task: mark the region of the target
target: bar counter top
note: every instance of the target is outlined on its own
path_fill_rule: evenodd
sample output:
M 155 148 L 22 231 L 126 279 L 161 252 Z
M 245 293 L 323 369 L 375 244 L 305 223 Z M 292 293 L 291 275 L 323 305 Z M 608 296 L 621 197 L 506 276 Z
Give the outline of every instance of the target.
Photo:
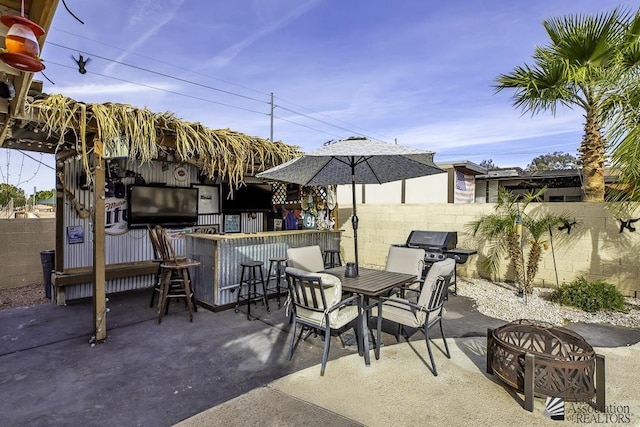
M 267 232 L 245 233 L 210 234 L 200 233 L 190 233 L 185 235 L 195 238 L 210 240 L 228 240 L 243 239 L 255 237 L 257 238 L 268 237 L 273 237 L 295 235 L 329 233 L 342 232 L 345 230 L 314 230 L 311 229 L 307 230 L 294 230 L 272 231 Z

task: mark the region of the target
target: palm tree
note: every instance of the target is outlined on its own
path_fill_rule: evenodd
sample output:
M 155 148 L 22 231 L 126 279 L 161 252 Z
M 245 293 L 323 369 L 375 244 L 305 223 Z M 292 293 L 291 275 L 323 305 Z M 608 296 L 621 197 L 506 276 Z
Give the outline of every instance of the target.
M 568 220 L 568 215 L 555 215 L 547 213 L 534 216 L 529 214 L 525 211 L 529 204 L 540 199 L 546 188 L 541 189 L 533 193 L 527 193 L 521 198 L 507 190 L 500 188 L 494 214 L 484 216 L 479 219 L 468 224 L 466 228 L 473 235 L 481 238 L 488 242 L 489 246 L 487 257 L 483 260 L 483 265 L 494 277 L 498 275 L 501 262 L 504 258 L 508 259 L 516 274 L 515 280 L 519 289 L 531 294 L 533 289 L 533 281 L 537 273 L 539 264 L 542 259 L 542 250 L 547 247 L 547 242 L 544 237 L 549 228 Z M 524 254 L 524 248 L 526 244 L 530 245 L 526 261 Z
M 624 59 L 637 37 L 640 20 L 640 10 L 634 14 L 616 9 L 611 12 L 592 16 L 586 15 L 568 16 L 546 20 L 542 22 L 551 40 L 548 45 L 536 48 L 533 57 L 533 65 L 517 66 L 511 73 L 500 75 L 497 79 L 496 91 L 515 89 L 513 97 L 514 106 L 533 114 L 548 110 L 555 114 L 558 105 L 582 108 L 585 114 L 584 134 L 579 148 L 584 180 L 585 201 L 603 202 L 605 194 L 604 169 L 607 145 L 601 130 L 608 115 L 615 114 L 615 107 L 608 98 L 637 66 L 638 62 L 629 62 Z

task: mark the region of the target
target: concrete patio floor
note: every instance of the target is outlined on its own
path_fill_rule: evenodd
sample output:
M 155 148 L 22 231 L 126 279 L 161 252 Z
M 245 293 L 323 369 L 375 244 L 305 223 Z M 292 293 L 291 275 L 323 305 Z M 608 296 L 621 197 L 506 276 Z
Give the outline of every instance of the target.
M 463 391 L 469 392 L 476 406 L 500 398 L 499 410 L 509 413 L 494 415 L 496 419 L 524 416 L 528 423 L 549 421 L 540 414 L 540 402 L 532 415 L 524 411 L 517 395 L 499 384 L 495 378 L 483 374 L 483 346 L 487 328 L 500 326 L 506 322 L 480 315 L 468 298 L 452 295 L 446 305 L 445 333 L 451 338 L 452 359 L 448 360 L 437 348 L 434 355 L 441 375 L 434 377 L 425 365 L 426 350 L 421 333 L 414 334 L 410 343 L 396 344 L 393 335 L 384 334 L 381 359 L 366 367 L 356 351 L 342 346 L 337 338 L 333 338 L 325 378 L 319 375 L 322 344 L 320 337 L 311 337 L 299 345 L 291 362 L 287 360 L 289 325 L 283 310 L 271 299 L 271 314 L 261 304 L 251 310 L 259 318 L 247 322 L 244 311 L 237 314 L 232 310 L 215 313 L 200 308 L 191 324 L 182 304 L 174 303 L 160 325 L 156 323 L 155 310 L 148 307 L 150 290 L 143 290 L 109 296 L 108 338 L 105 343 L 91 347 L 92 301 L 85 300 L 62 307 L 51 304 L 0 311 L 0 426 L 67 426 L 71 425 L 122 426 L 220 425 L 316 425 L 331 426 L 372 425 L 441 425 L 448 412 L 458 414 L 465 404 Z M 639 330 L 603 325 L 567 325 L 581 334 L 595 347 L 615 347 L 607 366 L 607 388 L 627 379 L 636 401 L 624 394 L 613 392 L 621 405 L 637 405 L 639 392 L 624 371 L 637 372 L 640 362 L 638 355 Z M 390 407 L 404 404 L 427 408 L 434 418 L 425 418 L 424 412 L 380 412 L 380 418 L 371 415 L 384 404 Z M 466 425 L 467 411 L 450 425 Z M 467 420 L 483 422 L 483 417 Z

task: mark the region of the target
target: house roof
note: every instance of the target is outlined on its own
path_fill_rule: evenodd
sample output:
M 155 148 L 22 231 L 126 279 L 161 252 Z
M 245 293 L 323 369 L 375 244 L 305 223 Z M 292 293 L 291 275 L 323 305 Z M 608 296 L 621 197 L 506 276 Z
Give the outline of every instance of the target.
M 479 165 L 469 161 L 451 161 L 449 162 L 437 162 L 436 165 L 443 169 L 454 169 L 459 170 L 464 173 L 468 175 L 481 175 L 487 173 L 487 169 Z
M 558 187 L 578 187 L 582 186 L 582 169 L 547 170 L 532 172 L 525 172 L 518 168 L 511 169 L 493 170 L 484 175 L 475 176 L 477 180 L 490 181 L 503 181 L 514 182 L 509 186 L 521 187 L 525 188 L 546 186 L 551 188 Z M 605 184 L 616 182 L 617 176 L 609 171 L 605 171 Z

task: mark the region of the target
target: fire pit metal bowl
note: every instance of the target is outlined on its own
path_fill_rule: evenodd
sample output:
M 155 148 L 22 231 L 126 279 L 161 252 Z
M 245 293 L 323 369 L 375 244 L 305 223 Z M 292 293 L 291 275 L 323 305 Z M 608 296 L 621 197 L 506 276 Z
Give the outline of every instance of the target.
M 557 397 L 569 401 L 591 401 L 595 395 L 597 407 L 604 407 L 604 357 L 596 354 L 591 345 L 581 336 L 573 331 L 546 323 L 522 319 L 507 324 L 495 329 L 489 329 L 487 336 L 487 373 L 495 374 L 507 384 L 525 394 L 525 408 L 533 410 L 533 394 L 537 397 Z M 596 361 L 598 366 L 596 379 Z

